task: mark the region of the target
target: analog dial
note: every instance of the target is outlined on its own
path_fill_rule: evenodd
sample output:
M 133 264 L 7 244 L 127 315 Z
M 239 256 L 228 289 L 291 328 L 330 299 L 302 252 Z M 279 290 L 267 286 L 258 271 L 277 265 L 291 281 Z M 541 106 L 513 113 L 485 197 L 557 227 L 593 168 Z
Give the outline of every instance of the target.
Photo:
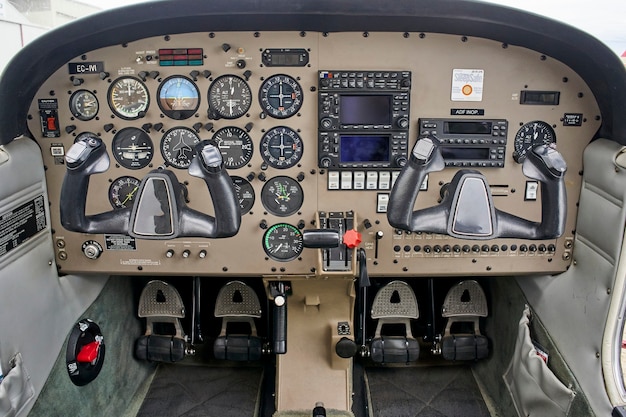
M 129 169 L 140 169 L 146 167 L 152 159 L 154 152 L 154 147 L 149 135 L 144 130 L 132 127 L 119 130 L 114 137 L 112 143 L 112 150 L 115 158 L 120 165 Z
M 525 124 L 519 129 L 515 137 L 514 144 L 514 150 L 513 157 L 517 163 L 521 163 L 525 160 L 527 153 L 537 146 L 548 145 L 556 142 L 556 136 L 554 131 L 548 123 L 541 121 L 534 121 Z
M 234 75 L 223 75 L 214 80 L 209 89 L 209 95 L 210 117 L 217 118 L 234 119 L 245 115 L 251 106 L 252 98 L 252 93 L 247 83 L 241 78 Z
M 234 186 L 240 207 L 242 216 L 243 215 L 249 212 L 253 206 L 255 201 L 255 193 L 253 188 L 251 184 L 246 179 L 236 176 L 231 177 Z
M 167 116 L 173 119 L 180 120 L 186 119 L 194 115 L 200 104 L 200 94 L 198 89 L 192 80 L 182 76 L 173 76 L 164 80 L 160 86 L 157 93 L 159 98 L 158 104 L 162 112 Z
M 161 141 L 161 153 L 167 164 L 180 169 L 184 169 L 188 168 L 195 153 L 195 145 L 199 143 L 200 139 L 193 130 L 183 127 L 176 127 L 166 132 Z
M 140 181 L 136 178 L 129 176 L 123 176 L 113 181 L 109 189 L 109 200 L 114 209 L 121 209 L 131 207 L 140 184 Z
M 303 201 L 303 190 L 297 181 L 289 177 L 283 176 L 277 176 L 267 181 L 262 190 L 261 195 L 261 199 L 264 206 L 267 211 L 277 216 L 284 217 L 294 214 L 301 208 Z
M 214 134 L 213 139 L 216 143 L 222 155 L 225 167 L 228 169 L 233 169 L 240 168 L 247 164 L 251 159 L 253 154 L 253 143 L 252 139 L 246 131 L 237 127 L 226 127 L 219 130 Z
M 149 93 L 147 87 L 140 80 L 133 77 L 121 77 L 114 81 L 111 85 L 108 92 L 108 102 L 113 112 L 119 117 L 123 119 L 130 120 L 137 119 L 143 116 L 149 107 Z
M 262 137 L 260 145 L 261 154 L 266 163 L 274 168 L 283 169 L 289 168 L 298 163 L 302 156 L 303 150 L 303 143 L 301 137 L 293 130 L 287 127 L 280 126 L 271 129 Z
M 263 249 L 268 256 L 274 260 L 282 262 L 286 262 L 295 259 L 302 253 L 303 247 L 303 236 L 301 231 L 296 227 L 292 225 L 284 223 L 279 223 L 268 228 L 263 237 Z
M 87 121 L 93 119 L 98 114 L 99 108 L 99 103 L 95 95 L 91 91 L 85 90 L 79 90 L 74 92 L 70 98 L 70 109 L 73 116 L 82 121 Z
M 260 90 L 259 97 L 262 109 L 270 116 L 275 118 L 282 119 L 287 118 L 297 113 L 302 105 L 303 101 L 303 92 L 301 87 L 295 79 L 286 75 L 274 75 L 263 82 Z

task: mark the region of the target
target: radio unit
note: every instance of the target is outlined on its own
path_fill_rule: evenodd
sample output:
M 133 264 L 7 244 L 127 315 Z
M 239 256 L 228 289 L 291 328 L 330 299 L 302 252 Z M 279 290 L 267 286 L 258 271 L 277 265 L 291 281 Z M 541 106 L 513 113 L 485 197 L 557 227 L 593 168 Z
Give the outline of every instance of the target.
M 319 125 L 318 146 L 319 168 L 400 168 L 406 164 L 407 159 L 411 79 L 411 71 L 333 71 L 319 71 L 318 118 Z
M 318 146 L 319 168 L 401 168 L 407 163 L 408 132 L 319 132 Z
M 409 126 L 409 110 L 411 79 L 411 73 L 407 71 L 396 72 L 358 71 L 319 71 L 318 117 L 320 130 L 352 130 L 375 129 L 406 130 Z
M 441 153 L 444 158 L 446 166 L 455 167 L 504 167 L 508 129 L 508 121 L 501 119 L 461 120 L 457 119 L 419 119 L 420 136 L 434 135 L 439 141 Z

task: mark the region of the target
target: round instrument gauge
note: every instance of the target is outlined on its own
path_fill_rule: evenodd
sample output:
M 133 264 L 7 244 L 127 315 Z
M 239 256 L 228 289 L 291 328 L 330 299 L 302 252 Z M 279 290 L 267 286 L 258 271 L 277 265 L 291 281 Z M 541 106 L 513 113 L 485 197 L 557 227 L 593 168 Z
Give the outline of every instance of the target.
M 549 145 L 556 142 L 556 136 L 554 131 L 548 123 L 541 121 L 534 121 L 525 124 L 520 128 L 515 136 L 513 158 L 517 163 L 521 163 L 525 160 L 527 153 L 537 146 L 545 145 Z
M 212 138 L 216 143 L 222 155 L 225 167 L 228 169 L 233 169 L 240 168 L 247 164 L 251 159 L 253 154 L 253 141 L 246 131 L 237 127 L 226 127 L 217 131 Z
M 216 118 L 234 119 L 245 115 L 251 106 L 252 98 L 252 93 L 247 83 L 240 77 L 233 75 L 223 75 L 214 80 L 209 89 L 208 95 L 210 112 L 216 113 L 210 116 Z
M 261 193 L 261 200 L 266 210 L 270 213 L 280 217 L 285 217 L 294 214 L 301 208 L 303 201 L 303 191 L 299 183 L 295 180 L 289 177 L 283 176 L 278 176 L 268 180 L 263 187 Z
M 70 109 L 73 116 L 82 121 L 87 121 L 93 119 L 98 114 L 99 108 L 99 103 L 95 95 L 91 91 L 85 90 L 78 90 L 71 95 L 70 100 Z
M 132 120 L 137 119 L 143 116 L 149 107 L 149 93 L 147 87 L 140 80 L 133 77 L 125 76 L 114 81 L 109 88 L 108 93 L 108 99 L 109 105 L 114 113 L 119 117 L 126 120 Z
M 274 75 L 263 82 L 260 89 L 259 97 L 262 109 L 270 116 L 275 118 L 282 119 L 287 118 L 297 113 L 301 107 L 303 102 L 303 92 L 301 87 L 295 79 L 287 75 Z
M 236 176 L 232 176 L 231 178 L 233 182 L 234 188 L 236 192 L 242 215 L 243 215 L 249 212 L 253 206 L 255 201 L 255 194 L 254 190 L 252 186 L 246 179 Z
M 136 178 L 129 176 L 123 176 L 113 181 L 109 189 L 108 194 L 109 200 L 114 209 L 121 209 L 131 207 L 140 184 L 140 181 Z
M 271 259 L 282 262 L 290 261 L 295 259 L 302 253 L 303 247 L 303 236 L 301 231 L 295 226 L 285 223 L 279 223 L 268 228 L 264 235 L 262 244 L 265 252 Z
M 301 137 L 293 130 L 287 127 L 280 126 L 270 129 L 262 138 L 260 144 L 261 156 L 267 164 L 275 168 L 282 169 L 290 168 L 298 163 L 302 156 L 303 150 L 303 143 Z
M 200 94 L 198 89 L 194 82 L 186 77 L 180 76 L 171 76 L 163 81 L 159 87 L 157 94 L 159 99 L 158 104 L 163 114 L 173 119 L 178 120 L 186 119 L 194 115 L 200 104 Z
M 120 165 L 129 169 L 140 169 L 146 167 L 152 159 L 154 152 L 154 147 L 149 135 L 144 131 L 140 129 L 132 127 L 128 127 L 117 132 L 112 141 L 112 151 L 115 158 Z
M 162 138 L 160 147 L 162 155 L 166 163 L 176 168 L 183 169 L 188 168 L 195 153 L 195 145 L 199 143 L 200 139 L 193 130 L 183 127 L 176 127 L 167 131 Z

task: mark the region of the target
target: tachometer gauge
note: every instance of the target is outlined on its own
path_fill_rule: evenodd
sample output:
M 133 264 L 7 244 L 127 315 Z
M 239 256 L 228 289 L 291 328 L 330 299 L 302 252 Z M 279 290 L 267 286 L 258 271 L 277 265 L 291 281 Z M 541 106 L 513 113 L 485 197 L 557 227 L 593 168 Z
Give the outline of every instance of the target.
M 85 90 L 78 90 L 71 95 L 70 100 L 70 109 L 73 116 L 82 121 L 87 121 L 93 119 L 98 114 L 99 108 L 99 103 L 95 95 L 91 91 Z
M 108 102 L 113 112 L 120 118 L 128 120 L 133 120 L 142 117 L 149 107 L 149 93 L 147 87 L 140 80 L 133 77 L 126 76 L 117 79 L 111 85 L 108 91 Z
M 294 214 L 301 208 L 303 201 L 303 191 L 299 183 L 295 180 L 289 177 L 283 176 L 278 176 L 271 179 L 263 186 L 261 194 L 261 200 L 265 208 L 268 212 L 277 216 L 284 217 Z
M 112 151 L 115 158 L 120 165 L 129 169 L 140 169 L 146 167 L 152 159 L 154 152 L 154 147 L 149 135 L 144 130 L 132 127 L 122 129 L 116 133 L 112 141 Z
M 281 126 L 270 129 L 261 139 L 260 146 L 261 156 L 267 164 L 275 168 L 284 169 L 294 166 L 301 159 L 303 151 L 303 143 L 301 137 L 293 130 L 287 127 Z
M 127 208 L 133 205 L 133 202 L 140 184 L 140 181 L 136 178 L 129 176 L 123 176 L 113 181 L 108 191 L 109 200 L 114 209 L 118 209 Z
M 251 184 L 246 179 L 236 176 L 231 177 L 234 186 L 240 207 L 242 216 L 243 215 L 249 212 L 253 206 L 255 201 L 255 193 L 253 188 Z
M 194 146 L 200 142 L 200 139 L 193 130 L 183 127 L 177 127 L 167 131 L 161 141 L 161 152 L 166 163 L 176 168 L 183 169 L 188 168 L 195 153 Z
M 522 163 L 525 159 L 528 152 L 534 148 L 541 145 L 548 145 L 556 142 L 556 136 L 554 131 L 548 123 L 541 121 L 534 121 L 525 124 L 519 129 L 515 137 L 513 158 L 518 163 Z
M 214 80 L 209 89 L 209 109 L 216 114 L 209 115 L 216 118 L 234 119 L 245 115 L 251 106 L 252 98 L 251 90 L 246 82 L 240 77 L 233 75 L 223 75 Z
M 303 92 L 301 87 L 295 79 L 287 75 L 274 75 L 263 82 L 260 89 L 259 98 L 262 108 L 269 116 L 280 119 L 287 118 L 297 113 L 301 107 L 303 102 Z
M 200 104 L 200 94 L 198 89 L 191 79 L 181 76 L 173 76 L 165 79 L 159 87 L 157 95 L 159 99 L 158 103 L 161 110 L 165 115 L 173 119 L 178 120 L 186 119 L 194 115 Z
M 271 259 L 282 262 L 290 261 L 295 259 L 302 253 L 303 247 L 303 236 L 301 231 L 295 226 L 285 223 L 279 223 L 268 228 L 264 235 L 262 244 L 265 252 Z
M 251 159 L 253 154 L 253 143 L 251 138 L 245 130 L 237 127 L 226 127 L 217 131 L 212 138 L 216 143 L 222 155 L 225 167 L 228 169 L 233 169 L 240 168 L 247 164 Z

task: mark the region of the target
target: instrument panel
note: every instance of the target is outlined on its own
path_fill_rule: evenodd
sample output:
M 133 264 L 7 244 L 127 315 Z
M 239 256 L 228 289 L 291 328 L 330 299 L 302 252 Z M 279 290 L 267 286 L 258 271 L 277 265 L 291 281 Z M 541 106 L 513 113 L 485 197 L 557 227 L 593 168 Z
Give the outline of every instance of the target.
M 516 275 L 564 271 L 570 264 L 582 168 L 582 152 L 600 127 L 599 108 L 587 84 L 567 66 L 536 51 L 485 39 L 428 33 L 213 32 L 180 34 L 148 38 L 87 52 L 62 66 L 43 84 L 30 107 L 28 127 L 41 148 L 45 166 L 58 266 L 62 272 L 94 272 L 160 275 L 318 276 L 355 275 L 358 267 L 353 247 L 318 249 L 303 246 L 303 233 L 310 229 L 357 230 L 359 243 L 348 245 L 364 249 L 370 276 Z M 156 168 L 171 171 L 180 183 L 184 200 L 191 209 L 213 216 L 213 202 L 202 180 L 188 173 L 198 144 L 206 140 L 215 145 L 233 182 L 241 212 L 241 225 L 236 236 L 214 239 L 190 237 L 150 240 L 117 233 L 90 234 L 66 230 L 61 224 L 59 209 L 62 184 L 67 171 L 65 155 L 82 134 L 100 137 L 111 160 L 108 170 L 89 176 L 86 215 L 132 208 L 143 178 Z M 545 240 L 502 238 L 486 240 L 460 239 L 437 233 L 407 231 L 390 226 L 386 214 L 392 187 L 405 166 L 419 137 L 437 136 L 446 168 L 429 173 L 421 185 L 415 209 L 439 205 L 456 172 L 463 169 L 477 170 L 487 179 L 496 209 L 539 223 L 542 215 L 540 183 L 523 174 L 522 165 L 533 148 L 542 145 L 556 146 L 566 163 L 567 216 L 563 236 Z

